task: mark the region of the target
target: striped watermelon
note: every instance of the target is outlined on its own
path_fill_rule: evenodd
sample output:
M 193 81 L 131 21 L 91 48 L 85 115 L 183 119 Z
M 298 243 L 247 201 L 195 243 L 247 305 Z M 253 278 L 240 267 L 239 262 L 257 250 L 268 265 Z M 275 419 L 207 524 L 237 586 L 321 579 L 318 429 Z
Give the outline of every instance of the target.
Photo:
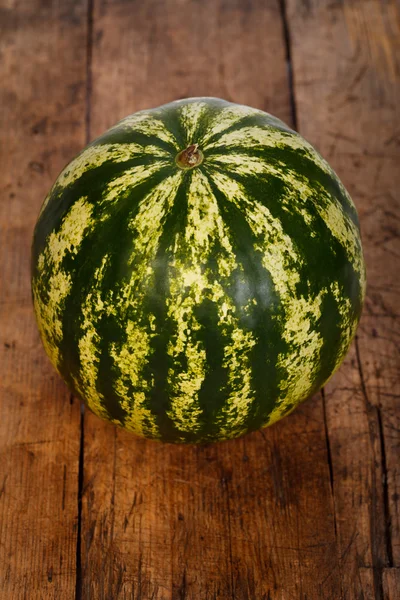
M 275 422 L 320 388 L 342 362 L 357 327 L 365 294 L 365 271 L 355 206 L 335 173 L 309 143 L 275 117 L 255 109 L 212 98 L 195 98 L 178 101 L 127 117 L 88 146 L 62 172 L 45 200 L 35 229 L 32 253 L 32 284 L 35 312 L 44 346 L 54 366 L 72 389 L 95 414 L 142 436 L 169 442 L 207 442 L 232 438 Z

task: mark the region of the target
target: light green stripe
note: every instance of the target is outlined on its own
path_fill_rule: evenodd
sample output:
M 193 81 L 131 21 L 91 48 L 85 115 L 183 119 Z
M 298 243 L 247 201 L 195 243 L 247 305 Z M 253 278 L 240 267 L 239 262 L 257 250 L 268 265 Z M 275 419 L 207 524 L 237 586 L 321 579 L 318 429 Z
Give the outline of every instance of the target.
M 226 401 L 225 405 L 217 416 L 216 421 L 219 425 L 219 431 L 218 435 L 219 439 L 228 439 L 234 435 L 240 435 L 246 432 L 246 423 L 251 406 L 256 398 L 252 386 L 252 375 L 251 352 L 256 343 L 253 334 L 238 327 L 237 321 L 232 314 L 226 326 L 233 326 L 230 343 L 225 347 L 223 365 L 228 371 L 228 386 L 231 391 Z M 221 319 L 219 324 L 223 325 L 224 321 Z
M 231 105 L 233 106 L 228 106 L 217 112 L 211 119 L 207 129 L 208 131 L 203 138 L 202 142 L 204 149 L 216 148 L 219 143 L 215 142 L 213 144 L 209 144 L 209 140 L 213 137 L 229 128 L 237 123 L 245 117 L 250 116 L 261 115 L 266 116 L 266 114 L 256 109 L 242 105 Z
M 139 112 L 125 118 L 108 131 L 111 131 L 118 129 L 125 129 L 140 133 L 150 137 L 155 137 L 171 145 L 179 150 L 178 144 L 173 134 L 161 120 L 146 112 Z
M 128 312 L 134 315 L 134 319 L 128 319 L 126 326 L 126 340 L 123 344 L 113 342 L 110 352 L 120 373 L 115 384 L 115 390 L 121 398 L 121 404 L 126 412 L 125 427 L 140 435 L 149 435 L 154 438 L 160 437 L 155 415 L 145 406 L 153 383 L 144 374 L 144 369 L 148 363 L 151 352 L 151 339 L 157 335 L 152 315 L 148 315 L 149 327 L 137 324 L 142 320 L 143 302 L 146 291 L 154 281 L 154 272 L 151 265 L 156 255 L 166 216 L 171 209 L 184 174 L 180 171 L 156 186 L 141 201 L 137 215 L 128 224 L 132 234 L 132 250 L 129 262 L 136 262 L 129 282 L 123 286 L 119 295 L 113 298 L 113 302 L 110 308 L 117 319 L 125 319 Z M 133 399 L 129 390 L 132 385 L 137 390 Z
M 163 230 L 166 218 L 171 210 L 184 175 L 179 169 L 175 174 L 165 179 L 157 185 L 141 200 L 137 214 L 127 225 L 132 233 L 132 251 L 129 259 L 129 263 L 135 262 L 135 268 L 129 285 L 124 288 L 121 298 L 123 302 L 134 303 L 136 309 L 140 309 L 141 301 L 136 292 L 132 296 L 132 290 L 147 284 L 154 273 L 151 265 L 155 257 Z
M 167 161 L 160 161 L 150 165 L 138 165 L 124 171 L 122 175 L 112 180 L 107 186 L 103 194 L 100 202 L 102 205 L 111 204 L 118 201 L 127 191 L 131 192 L 139 185 L 143 183 L 167 165 Z
M 282 149 L 289 148 L 303 151 L 309 161 L 313 163 L 325 172 L 331 175 L 332 171 L 329 165 L 315 150 L 308 142 L 295 133 L 285 132 L 272 128 L 266 127 L 248 126 L 222 135 L 217 141 L 205 147 L 205 150 L 223 148 L 229 151 L 229 148 L 239 146 L 244 149 L 254 149 L 254 147 L 261 146 L 272 148 L 278 148 Z
M 164 158 L 169 155 L 166 151 L 154 145 L 142 145 L 141 144 L 108 144 L 93 146 L 89 146 L 67 165 L 60 174 L 55 184 L 50 192 L 46 197 L 41 209 L 40 214 L 42 214 L 52 196 L 52 192 L 56 189 L 61 191 L 79 179 L 86 173 L 92 169 L 100 166 L 106 162 L 110 161 L 116 163 L 125 162 L 135 157 L 149 155 L 159 158 Z
M 303 259 L 297 252 L 290 237 L 284 233 L 280 220 L 272 217 L 270 212 L 264 205 L 247 197 L 246 189 L 242 185 L 225 175 L 213 172 L 212 178 L 219 189 L 225 194 L 226 198 L 238 207 L 256 237 L 254 247 L 262 253 L 262 264 L 270 274 L 285 311 L 283 338 L 289 345 L 290 350 L 278 356 L 277 367 L 283 367 L 287 374 L 281 384 L 282 398 L 285 404 L 301 397 L 305 397 L 313 385 L 318 367 L 318 361 L 323 340 L 320 334 L 315 331 L 313 321 L 320 316 L 319 308 L 326 289 L 321 289 L 316 296 L 307 298 L 299 296 L 295 286 L 299 280 L 299 270 Z
M 57 181 L 57 185 L 63 189 L 75 181 L 82 177 L 83 174 L 92 169 L 100 166 L 106 162 L 119 163 L 127 161 L 138 156 L 149 155 L 161 158 L 165 158 L 168 154 L 166 151 L 154 145 L 142 145 L 133 143 L 127 144 L 106 144 L 93 146 L 89 146 L 68 165 L 61 173 Z
M 328 291 L 323 287 L 317 295 L 309 299 L 302 297 L 291 303 L 289 309 L 286 308 L 286 317 L 283 337 L 291 349 L 278 355 L 277 368 L 284 368 L 288 376 L 280 381 L 281 400 L 269 416 L 269 424 L 279 420 L 286 411 L 287 406 L 291 405 L 307 398 L 315 382 L 320 367 L 319 360 L 323 343 L 323 339 L 319 332 L 315 331 L 315 322 L 321 317 L 321 304 L 324 296 Z
M 38 258 L 37 267 L 38 273 L 33 282 L 33 293 L 35 310 L 44 345 L 53 365 L 58 369 L 59 353 L 59 345 L 63 338 L 62 325 L 63 309 L 64 301 L 70 291 L 72 283 L 71 275 L 62 269 L 62 261 L 67 254 L 74 256 L 78 253 L 80 245 L 87 231 L 93 228 L 94 222 L 92 216 L 93 206 L 88 203 L 86 197 L 81 197 L 72 207 L 65 217 L 58 232 L 52 232 L 48 237 L 45 248 Z M 46 281 L 49 276 L 45 291 L 46 297 L 42 295 L 42 280 Z
M 201 408 L 199 404 L 198 393 L 206 375 L 206 360 L 205 349 L 192 337 L 200 326 L 195 316 L 195 309 L 207 297 L 218 306 L 220 332 L 227 337 L 224 359 L 224 365 L 228 370 L 228 378 L 233 390 L 227 400 L 226 406 L 217 418 L 220 428 L 220 434 L 223 438 L 233 428 L 243 432 L 247 414 L 254 398 L 249 385 L 251 376 L 250 351 L 255 342 L 251 332 L 245 332 L 239 327 L 234 305 L 213 273 L 204 268 L 213 249 L 213 242 L 217 240 L 225 251 L 224 255 L 216 256 L 217 266 L 222 281 L 230 276 L 238 267 L 227 232 L 216 201 L 206 177 L 199 171 L 194 171 L 188 195 L 188 208 L 187 225 L 184 232 L 176 237 L 171 268 L 174 274 L 171 280 L 171 297 L 167 302 L 169 316 L 176 322 L 177 333 L 170 342 L 168 352 L 175 362 L 183 354 L 189 365 L 190 381 L 172 368 L 168 374 L 168 382 L 173 391 L 171 398 L 171 407 L 168 413 L 178 429 L 184 432 L 196 432 L 201 426 Z
M 334 238 L 338 240 L 345 250 L 349 261 L 360 278 L 361 293 L 364 294 L 365 282 L 365 273 L 358 228 L 344 212 L 339 202 L 334 196 L 330 196 L 318 183 L 310 181 L 285 165 L 271 165 L 260 158 L 235 153 L 226 155 L 222 154 L 211 157 L 210 163 L 224 166 L 236 173 L 243 176 L 265 176 L 272 175 L 277 177 L 287 185 L 286 192 L 281 199 L 282 205 L 292 212 L 295 211 L 303 217 L 307 225 L 310 225 L 310 235 L 312 235 L 312 217 L 307 209 L 307 203 L 311 202 L 329 229 Z
M 150 343 L 152 335 L 149 335 L 145 328 L 140 326 L 132 320 L 128 320 L 126 324 L 126 340 L 122 345 L 112 344 L 110 354 L 113 358 L 116 366 L 119 370 L 120 374 L 115 384 L 115 390 L 121 398 L 121 405 L 127 414 L 124 424 L 125 428 L 141 436 L 148 436 L 159 439 L 160 435 L 155 416 L 146 405 L 149 393 L 155 382 L 143 376 L 143 370 L 148 363 L 150 355 Z M 129 386 L 133 386 L 136 390 L 133 398 Z
M 343 287 L 336 281 L 330 285 L 330 290 L 336 300 L 338 311 L 340 315 L 340 326 L 341 332 L 340 347 L 337 354 L 334 368 L 332 375 L 340 365 L 349 347 L 350 343 L 354 336 L 358 325 L 358 321 L 354 317 L 352 305 L 350 299 L 346 297 Z
M 203 102 L 192 102 L 194 103 L 184 105 L 179 109 L 180 119 L 184 129 L 185 129 L 187 136 L 187 144 L 193 144 L 199 141 L 195 138 L 195 134 L 197 131 L 200 120 L 204 114 L 207 108 L 207 104 Z
M 109 415 L 102 405 L 102 401 L 104 397 L 97 389 L 97 383 L 99 372 L 101 334 L 97 331 L 96 324 L 99 323 L 102 316 L 107 309 L 107 305 L 110 305 L 111 293 L 107 299 L 107 292 L 104 291 L 103 282 L 109 259 L 108 255 L 104 255 L 101 266 L 94 271 L 92 279 L 90 283 L 90 291 L 85 298 L 81 308 L 83 320 L 81 326 L 81 336 L 78 342 L 79 357 L 80 365 L 79 378 L 74 378 L 75 386 L 78 392 L 86 401 L 90 409 L 96 414 L 101 417 L 109 419 Z

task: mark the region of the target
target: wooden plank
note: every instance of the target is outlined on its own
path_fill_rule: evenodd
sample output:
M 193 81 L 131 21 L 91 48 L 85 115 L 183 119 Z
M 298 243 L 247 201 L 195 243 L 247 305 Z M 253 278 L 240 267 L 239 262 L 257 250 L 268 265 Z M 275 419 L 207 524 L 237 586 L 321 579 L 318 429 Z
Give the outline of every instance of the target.
M 282 600 L 340 598 L 340 571 L 337 557 L 332 498 L 331 494 L 322 402 L 319 396 L 297 409 L 293 414 L 278 425 L 244 438 L 237 443 L 238 450 L 242 444 L 242 457 L 248 457 L 239 470 L 236 465 L 237 457 L 230 453 L 227 457 L 232 473 L 232 479 L 228 485 L 228 495 L 232 514 L 230 524 L 234 579 L 234 598 L 270 598 Z
M 376 593 L 376 576 L 374 572 L 373 568 L 367 567 L 361 567 L 358 572 L 359 578 L 359 583 L 361 590 L 361 596 L 362 600 L 375 600 L 379 597 L 378 595 L 382 591 L 378 589 L 378 593 Z
M 86 31 L 85 1 L 45 2 L 37 0 L 11 0 L 0 3 L 0 106 L 0 174 L 0 389 L 1 409 L 0 432 L 0 598 L 7 600 L 55 598 L 69 600 L 74 597 L 77 532 L 78 463 L 80 438 L 80 411 L 49 363 L 40 342 L 32 311 L 29 268 L 32 231 L 42 201 L 62 166 L 78 151 L 84 142 L 85 58 L 80 49 L 85 47 Z
M 82 598 L 220 599 L 264 599 L 291 600 L 341 597 L 322 401 L 319 396 L 277 426 L 233 442 L 206 447 L 172 447 L 139 440 L 89 415 L 85 415 L 84 481 L 82 524 Z M 278 2 L 209 0 L 199 3 L 194 0 L 150 0 L 146 3 L 94 0 L 93 37 L 91 136 L 97 135 L 128 113 L 184 96 L 215 95 L 267 109 L 290 123 L 291 109 L 286 72 L 284 34 Z
M 275 114 L 288 123 L 291 117 L 280 15 L 277 0 L 264 3 L 254 0 L 245 3 L 240 0 L 205 1 L 200 4 L 194 0 L 151 0 L 146 2 L 94 0 L 93 61 L 92 65 L 93 89 L 91 136 L 97 136 L 119 119 L 133 112 L 184 97 L 205 96 L 217 96 L 228 100 L 251 105 Z
M 300 131 L 317 147 L 337 171 L 356 202 L 359 212 L 367 266 L 368 286 L 366 304 L 356 343 L 342 368 L 326 388 L 326 408 L 333 467 L 333 480 L 340 555 L 342 560 L 343 588 L 346 598 L 360 598 L 362 584 L 357 571 L 358 567 L 374 567 L 376 598 L 382 598 L 382 567 L 400 565 L 400 535 L 398 502 L 400 480 L 398 462 L 400 443 L 400 415 L 398 410 L 399 356 L 398 279 L 394 275 L 399 269 L 400 256 L 398 224 L 400 211 L 398 193 L 400 183 L 399 162 L 399 115 L 400 17 L 399 4 L 394 0 L 383 3 L 376 0 L 361 2 L 301 2 L 288 0 L 288 16 L 292 37 L 296 96 Z
M 400 597 L 400 568 L 390 568 L 384 570 L 383 575 L 383 600 L 398 600 Z

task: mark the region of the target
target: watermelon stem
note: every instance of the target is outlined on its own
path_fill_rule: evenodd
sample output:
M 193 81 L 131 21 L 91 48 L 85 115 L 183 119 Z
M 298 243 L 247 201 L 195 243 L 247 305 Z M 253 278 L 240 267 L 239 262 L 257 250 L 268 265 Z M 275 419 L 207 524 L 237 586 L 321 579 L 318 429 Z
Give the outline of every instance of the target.
M 199 148 L 198 149 L 198 144 L 191 144 L 184 150 L 179 153 L 176 157 L 176 162 L 177 166 L 184 170 L 191 169 L 198 166 L 202 163 L 204 158 L 203 154 Z

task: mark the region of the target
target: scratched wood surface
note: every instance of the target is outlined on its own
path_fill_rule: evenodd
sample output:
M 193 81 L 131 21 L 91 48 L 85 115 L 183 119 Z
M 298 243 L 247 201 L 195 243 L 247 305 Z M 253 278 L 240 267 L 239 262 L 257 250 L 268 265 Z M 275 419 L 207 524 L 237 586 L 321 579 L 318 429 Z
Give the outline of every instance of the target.
M 0 599 L 249 600 L 399 600 L 400 596 L 400 383 L 398 296 L 400 153 L 400 8 L 397 0 L 146 0 L 0 0 L 0 348 Z M 337 171 L 354 198 L 360 215 L 369 281 L 366 304 L 358 335 L 344 364 L 323 391 L 276 426 L 229 443 L 192 448 L 164 446 L 137 439 L 84 412 L 54 374 L 41 348 L 30 305 L 29 250 L 32 230 L 42 199 L 63 165 L 90 140 L 126 114 L 183 96 L 213 95 L 265 109 L 294 126 L 320 150 Z
M 288 16 L 292 29 L 292 51 L 299 130 L 315 144 L 339 173 L 358 207 L 366 258 L 368 287 L 365 309 L 356 340 L 343 367 L 325 388 L 327 435 L 331 456 L 333 492 L 338 552 L 341 557 L 341 594 L 347 598 L 369 597 L 368 589 L 382 595 L 382 568 L 400 567 L 400 516 L 399 506 L 400 464 L 400 372 L 399 368 L 400 328 L 398 303 L 400 256 L 399 232 L 400 206 L 399 198 L 400 172 L 398 165 L 400 142 L 399 118 L 400 34 L 399 4 L 395 2 L 307 2 L 300 11 L 297 2 L 289 0 Z
M 84 144 L 86 60 L 79 49 L 86 44 L 86 8 L 71 0 L 49 4 L 36 0 L 0 2 L 0 326 L 0 600 L 57 598 L 61 600 L 74 598 L 76 586 L 76 558 L 78 515 L 78 473 L 80 442 L 80 409 L 51 367 L 43 352 L 32 314 L 29 274 L 32 230 L 42 201 L 59 170 Z

